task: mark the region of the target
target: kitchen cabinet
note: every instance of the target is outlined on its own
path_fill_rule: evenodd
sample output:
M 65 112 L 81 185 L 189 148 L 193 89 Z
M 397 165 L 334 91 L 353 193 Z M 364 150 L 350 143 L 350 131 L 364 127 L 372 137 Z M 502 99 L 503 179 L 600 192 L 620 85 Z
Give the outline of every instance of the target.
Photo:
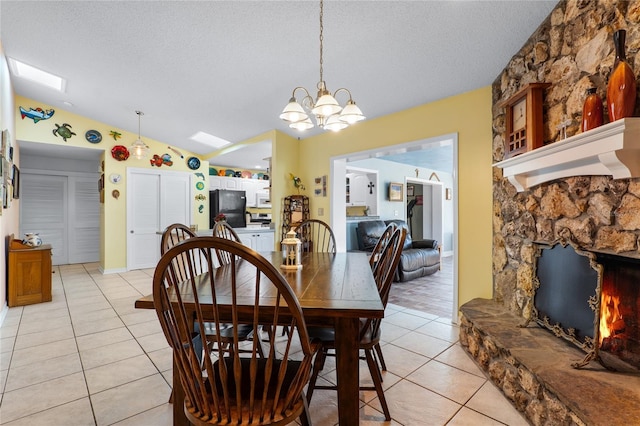
M 11 234 L 8 255 L 8 306 L 12 307 L 52 301 L 51 279 L 52 268 L 51 251 L 51 245 L 42 245 L 38 247 L 32 247 L 22 244 L 20 240 L 14 240 Z
M 347 168 L 346 179 L 346 206 L 351 207 L 356 206 L 369 207 L 369 215 L 377 215 L 378 197 L 378 172 L 374 170 L 359 169 L 353 168 Z
M 258 192 L 263 191 L 269 187 L 269 180 L 239 178 L 222 176 L 210 176 L 210 190 L 220 189 L 235 190 L 244 190 L 246 193 L 247 207 L 257 207 L 257 196 Z
M 274 232 L 267 232 L 256 230 L 255 232 L 239 233 L 238 235 L 240 238 L 242 243 L 248 247 L 259 252 L 273 251 L 275 243 Z

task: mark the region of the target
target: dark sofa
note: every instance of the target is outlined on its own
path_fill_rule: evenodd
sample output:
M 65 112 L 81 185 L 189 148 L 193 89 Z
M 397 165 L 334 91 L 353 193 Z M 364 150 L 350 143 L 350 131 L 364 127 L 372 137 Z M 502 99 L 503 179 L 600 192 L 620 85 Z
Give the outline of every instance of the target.
M 407 236 L 404 244 L 398 269 L 394 277 L 394 281 L 406 281 L 435 273 L 440 269 L 440 252 L 438 248 L 438 242 L 432 239 L 418 240 L 413 240 L 409 234 L 406 222 L 402 220 L 373 220 L 369 221 L 362 221 L 358 223 L 356 230 L 359 251 L 372 251 L 376 243 L 389 223 L 394 221 L 397 225 L 407 229 Z

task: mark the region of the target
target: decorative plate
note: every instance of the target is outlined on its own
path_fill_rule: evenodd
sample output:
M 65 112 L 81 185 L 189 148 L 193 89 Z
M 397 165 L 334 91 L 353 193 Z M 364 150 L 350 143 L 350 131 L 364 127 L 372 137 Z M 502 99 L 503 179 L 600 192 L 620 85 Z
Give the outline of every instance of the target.
M 264 180 L 269 180 L 269 176 L 266 174 L 264 174 L 262 178 Z
M 102 138 L 102 137 L 101 133 L 96 130 L 89 130 L 85 133 L 85 137 L 88 142 L 96 144 L 101 142 Z
M 242 172 L 240 171 L 236 171 L 233 176 L 237 178 L 241 178 L 242 176 Z
M 218 173 L 217 169 L 210 167 L 209 170 L 209 175 L 212 176 L 217 176 L 218 174 Z
M 257 179 L 263 179 L 264 173 L 261 172 L 257 174 Z
M 188 167 L 192 170 L 196 170 L 200 168 L 201 163 L 199 159 L 195 157 L 189 157 L 187 161 L 187 163 Z
M 226 169 L 228 170 L 225 170 L 225 176 L 228 176 L 233 177 L 235 175 L 235 171 L 230 169 Z
M 241 176 L 242 178 L 246 178 L 251 179 L 252 175 L 253 174 L 249 171 L 245 171 L 247 170 L 241 172 Z
M 116 173 L 112 173 L 109 178 L 112 183 L 117 184 L 121 182 L 122 177 L 120 174 Z
M 200 181 L 196 183 L 196 189 L 201 190 L 203 190 L 205 186 L 203 182 Z
M 121 145 L 117 145 L 113 147 L 111 151 L 112 157 L 118 161 L 124 161 L 128 159 L 130 154 L 128 150 L 125 146 Z

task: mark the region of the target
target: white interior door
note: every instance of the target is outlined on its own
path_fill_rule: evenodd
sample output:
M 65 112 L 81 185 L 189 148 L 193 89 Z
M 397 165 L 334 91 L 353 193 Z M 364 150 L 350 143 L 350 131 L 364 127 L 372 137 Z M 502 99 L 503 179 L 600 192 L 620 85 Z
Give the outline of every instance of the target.
M 67 176 L 56 176 L 39 174 L 21 173 L 20 214 L 20 235 L 14 236 L 19 239 L 26 233 L 38 233 L 42 239 L 44 244 L 50 244 L 52 248 L 52 263 L 56 265 L 69 263 L 68 250 L 69 243 L 67 235 L 67 199 L 68 195 L 67 182 Z
M 155 267 L 160 257 L 160 248 L 161 232 L 169 225 L 173 223 L 182 223 L 187 225 L 191 223 L 191 173 L 128 168 L 127 176 L 127 269 L 131 270 Z

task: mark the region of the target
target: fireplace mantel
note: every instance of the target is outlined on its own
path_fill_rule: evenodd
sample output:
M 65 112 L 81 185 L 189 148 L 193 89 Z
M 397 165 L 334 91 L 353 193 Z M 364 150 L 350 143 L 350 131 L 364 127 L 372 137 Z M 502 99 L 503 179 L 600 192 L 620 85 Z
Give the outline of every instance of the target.
M 640 177 L 640 118 L 624 118 L 597 128 L 542 147 L 515 157 L 504 160 L 493 165 L 503 169 L 503 174 L 516 188 L 520 192 L 542 183 L 556 179 L 574 176 L 597 175 L 612 175 L 614 179 Z

